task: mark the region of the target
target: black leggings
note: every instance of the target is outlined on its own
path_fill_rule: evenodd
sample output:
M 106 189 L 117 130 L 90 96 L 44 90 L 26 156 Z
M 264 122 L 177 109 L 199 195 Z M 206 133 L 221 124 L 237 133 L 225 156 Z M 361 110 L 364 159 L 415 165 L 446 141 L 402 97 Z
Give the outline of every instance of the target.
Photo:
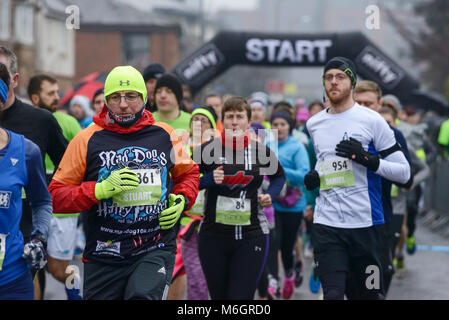
M 267 297 L 268 293 L 267 288 L 268 290 L 269 282 L 269 274 L 272 274 L 271 269 L 270 270 L 271 265 L 269 264 L 270 258 L 271 248 L 273 247 L 274 241 L 274 237 L 275 233 L 274 229 L 270 229 L 269 240 L 269 244 L 267 262 L 264 267 L 262 275 L 257 288 L 258 289 L 258 293 L 261 298 Z
M 408 196 L 407 201 L 407 215 L 408 213 L 407 219 L 408 237 L 409 237 L 413 236 L 416 228 L 416 218 L 418 214 L 418 210 L 419 198 L 420 200 L 422 190 L 420 185 L 418 185 L 410 192 L 415 193 L 411 196 Z
M 317 266 L 317 270 L 325 295 L 324 299 L 341 299 L 342 295 L 346 294 L 347 298 L 351 300 L 356 299 L 382 299 L 384 291 L 384 270 L 387 265 L 384 261 L 386 260 L 387 245 L 385 239 L 385 230 L 384 225 L 375 226 L 363 228 L 349 229 L 337 228 L 319 224 L 315 224 L 313 228 L 314 238 L 314 256 Z
M 380 290 L 371 290 L 366 288 L 364 278 L 359 276 L 359 273 L 340 271 L 336 271 L 327 273 L 320 276 L 320 280 L 322 284 L 324 300 L 343 300 L 345 294 L 348 300 L 384 300 L 385 298 Z
M 393 258 L 394 254 L 391 249 L 391 245 L 394 241 L 394 235 L 392 231 L 393 225 L 393 221 L 385 222 L 383 230 L 379 229 L 379 232 L 383 232 L 385 234 L 381 238 L 382 242 L 377 245 L 381 248 L 381 253 L 379 256 L 381 263 L 383 271 L 383 277 L 384 283 L 383 287 L 384 291 L 384 296 L 386 296 L 388 292 L 394 272 L 393 262 Z
M 393 257 L 396 255 L 396 248 L 399 242 L 402 229 L 403 221 L 405 216 L 404 215 L 394 214 L 392 217 L 390 232 L 390 247 L 391 253 Z
M 305 223 L 306 227 L 306 232 L 309 236 L 309 240 L 311 244 L 311 245 L 313 249 L 313 239 L 312 235 L 313 221 L 307 221 L 306 219 Z
M 267 256 L 269 236 L 263 235 L 248 239 L 236 240 L 227 238 L 204 235 L 200 233 L 198 237 L 198 251 L 201 264 L 206 280 L 210 295 L 212 300 L 250 300 L 254 299 L 255 291 L 262 275 Z
M 269 266 L 273 276 L 277 279 L 279 270 L 277 254 L 278 250 L 281 250 L 282 263 L 286 274 L 293 269 L 294 265 L 293 249 L 297 240 L 299 228 L 303 217 L 303 212 L 283 212 L 275 211 L 275 229 L 274 244 L 272 248 L 270 248 L 270 253 L 269 257 L 270 261 Z
M 343 271 L 334 271 L 336 272 L 327 273 L 320 276 L 320 280 L 322 284 L 323 290 L 323 294 L 324 300 L 344 300 L 344 296 L 346 288 L 347 273 Z

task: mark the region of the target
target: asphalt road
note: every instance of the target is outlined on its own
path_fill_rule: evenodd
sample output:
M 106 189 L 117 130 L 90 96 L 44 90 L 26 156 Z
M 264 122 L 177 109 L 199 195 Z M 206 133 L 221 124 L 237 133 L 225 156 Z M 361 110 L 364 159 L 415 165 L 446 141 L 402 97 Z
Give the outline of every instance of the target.
M 418 245 L 418 249 L 413 256 L 405 253 L 405 261 L 406 273 L 405 277 L 400 279 L 396 277 L 393 278 L 387 299 L 392 300 L 444 300 L 449 299 L 449 279 L 447 276 L 449 273 L 449 239 L 434 231 L 428 226 L 423 223 L 423 218 L 418 218 L 415 236 Z M 321 291 L 317 294 L 311 293 L 308 286 L 308 282 L 311 271 L 312 258 L 306 258 L 304 269 L 304 282 L 296 291 L 292 299 L 301 300 L 317 300 L 321 298 Z M 45 300 L 65 300 L 66 296 L 63 284 L 55 280 L 51 275 L 47 273 L 47 284 L 45 292 Z M 71 264 L 78 266 L 80 271 L 81 279 L 83 275 L 83 269 L 80 257 L 75 257 Z

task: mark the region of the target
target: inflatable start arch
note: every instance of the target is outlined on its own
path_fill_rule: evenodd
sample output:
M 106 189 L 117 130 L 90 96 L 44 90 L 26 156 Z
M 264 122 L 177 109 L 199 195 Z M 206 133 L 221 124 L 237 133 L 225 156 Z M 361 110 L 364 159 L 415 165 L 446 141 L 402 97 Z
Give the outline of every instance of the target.
M 197 92 L 208 83 L 234 65 L 283 66 L 301 67 L 322 66 L 331 58 L 335 56 L 344 56 L 353 60 L 356 65 L 358 75 L 365 79 L 377 82 L 385 94 L 391 93 L 397 96 L 403 104 L 411 103 L 414 99 L 412 93 L 419 89 L 419 83 L 414 79 L 402 68 L 387 56 L 360 32 L 323 34 L 278 34 L 227 32 L 219 32 L 215 37 L 182 61 L 171 71 L 179 76 L 182 81 L 190 86 L 193 93 Z

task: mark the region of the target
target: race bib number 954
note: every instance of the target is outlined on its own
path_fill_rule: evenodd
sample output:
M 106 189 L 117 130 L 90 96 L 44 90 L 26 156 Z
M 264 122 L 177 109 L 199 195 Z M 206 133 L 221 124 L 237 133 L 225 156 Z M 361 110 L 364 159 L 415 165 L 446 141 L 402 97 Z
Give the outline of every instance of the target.
M 352 160 L 345 158 L 340 157 L 337 157 L 324 161 L 320 164 L 319 172 L 320 178 L 320 190 L 325 190 L 337 187 L 345 187 L 354 186 L 355 184 L 354 174 L 352 164 Z

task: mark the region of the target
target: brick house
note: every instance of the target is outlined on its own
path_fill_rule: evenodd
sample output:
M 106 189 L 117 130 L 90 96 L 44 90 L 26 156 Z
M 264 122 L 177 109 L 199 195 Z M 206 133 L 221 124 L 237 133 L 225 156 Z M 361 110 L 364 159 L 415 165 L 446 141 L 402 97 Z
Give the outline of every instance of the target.
M 161 19 L 156 17 L 149 11 L 141 11 L 124 3 L 107 0 L 58 0 L 59 2 L 78 6 L 80 13 L 80 27 L 75 33 L 75 71 L 74 78 L 75 82 L 84 76 L 95 71 L 107 72 L 117 65 L 132 65 L 141 71 L 151 62 L 158 62 L 162 64 L 168 69 L 172 68 L 179 60 L 179 40 L 181 33 L 180 25 L 165 22 Z
M 66 16 L 63 8 L 50 8 L 45 0 L 0 0 L 0 45 L 5 46 L 14 51 L 17 56 L 20 76 L 19 83 L 16 93 L 23 98 L 27 98 L 26 90 L 30 78 L 37 73 L 46 73 L 56 78 L 62 88 L 71 86 L 74 72 L 74 31 L 66 28 L 65 23 Z
M 139 10 L 120 1 L 109 0 L 0 0 L 0 44 L 10 48 L 15 52 L 18 58 L 20 79 L 17 93 L 23 97 L 27 97 L 26 89 L 30 78 L 37 73 L 45 73 L 57 78 L 62 93 L 70 88 L 81 78 L 88 74 L 96 71 L 107 72 L 117 65 L 130 64 L 141 70 L 150 62 L 160 62 L 169 70 L 178 63 L 181 31 L 179 24 L 171 20 L 154 15 L 153 10 Z M 71 6 L 75 6 L 79 11 L 79 28 L 67 27 L 67 21 L 70 20 L 71 11 L 66 10 Z

